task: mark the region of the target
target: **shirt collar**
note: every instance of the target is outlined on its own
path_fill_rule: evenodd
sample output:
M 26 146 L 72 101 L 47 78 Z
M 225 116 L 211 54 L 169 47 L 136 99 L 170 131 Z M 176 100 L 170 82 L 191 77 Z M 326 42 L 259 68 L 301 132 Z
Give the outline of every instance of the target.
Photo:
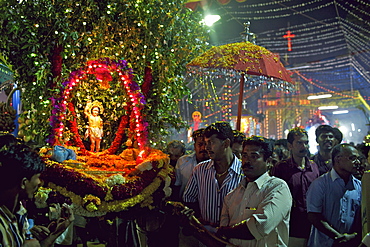
M 242 174 L 241 167 L 241 162 L 235 155 L 234 153 L 233 155 L 233 159 L 232 163 L 230 167 L 233 171 L 239 174 L 239 173 Z M 208 169 L 212 169 L 210 168 L 214 167 L 214 162 L 215 161 L 211 160 L 210 161 L 208 164 L 206 168 Z
M 306 156 L 305 158 L 304 156 L 305 164 L 305 169 L 308 170 L 312 170 L 312 161 Z M 290 161 L 291 166 L 294 167 L 298 168 L 298 166 L 295 162 L 292 155 L 291 155 L 289 159 Z
M 335 170 L 333 167 L 330 172 L 330 174 L 332 181 L 335 181 L 337 179 L 341 179 L 341 178 Z
M 267 172 L 263 174 L 258 178 L 254 181 L 250 183 L 255 183 L 258 188 L 258 189 L 262 189 L 261 188 L 266 181 L 271 177 L 268 173 L 269 172 Z M 242 186 L 246 188 L 248 183 L 246 178 L 244 178 L 241 183 Z
M 330 172 L 330 175 L 333 182 L 338 179 L 342 179 L 343 180 L 335 170 L 333 167 Z M 344 186 L 348 189 L 351 190 L 355 189 L 354 182 L 353 183 L 353 178 L 354 178 L 352 174 L 350 177 L 350 179 L 346 185 Z

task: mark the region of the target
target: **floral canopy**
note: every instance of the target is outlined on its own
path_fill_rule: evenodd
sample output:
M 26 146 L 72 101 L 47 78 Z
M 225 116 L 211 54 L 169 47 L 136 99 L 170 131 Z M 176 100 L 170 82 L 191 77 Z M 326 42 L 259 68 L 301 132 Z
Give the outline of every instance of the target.
M 239 43 L 234 43 L 213 47 L 194 59 L 189 63 L 187 65 L 189 74 L 190 73 L 201 75 L 208 74 L 222 74 L 235 77 L 240 75 L 240 87 L 238 107 L 237 129 L 240 130 L 241 124 L 241 116 L 243 96 L 245 80 L 249 78 L 245 75 L 260 77 L 253 81 L 258 85 L 267 84 L 273 87 L 280 88 L 286 90 L 293 90 L 290 75 L 281 62 L 278 55 L 271 52 L 265 48 L 254 44 L 250 42 L 241 42 Z

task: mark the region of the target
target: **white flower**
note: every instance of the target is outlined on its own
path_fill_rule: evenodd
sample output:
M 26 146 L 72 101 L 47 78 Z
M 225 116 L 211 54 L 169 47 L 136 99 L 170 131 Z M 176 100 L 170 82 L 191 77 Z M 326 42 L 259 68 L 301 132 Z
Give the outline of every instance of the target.
M 169 197 L 172 193 L 172 190 L 170 186 L 171 182 L 171 179 L 168 175 L 165 179 L 165 185 L 163 189 L 164 193 L 165 193 L 165 197 Z
M 109 177 L 105 180 L 105 183 L 109 186 L 111 186 L 123 184 L 126 182 L 125 176 L 124 178 L 121 174 L 116 174 L 118 175 L 114 175 Z
M 147 161 L 148 162 L 144 162 L 136 166 L 136 169 L 141 171 L 150 170 L 153 168 L 151 162 Z

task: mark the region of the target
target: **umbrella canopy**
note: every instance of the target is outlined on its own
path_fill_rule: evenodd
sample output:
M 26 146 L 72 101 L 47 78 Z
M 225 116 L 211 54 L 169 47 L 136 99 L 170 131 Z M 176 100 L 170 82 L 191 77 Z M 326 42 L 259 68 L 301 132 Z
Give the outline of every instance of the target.
M 250 42 L 241 42 L 239 43 L 234 43 L 213 47 L 191 61 L 187 66 L 189 68 L 218 69 L 222 69 L 235 71 L 241 74 L 240 81 L 240 90 L 238 108 L 237 129 L 240 130 L 240 125 L 242 105 L 245 74 L 252 75 L 270 77 L 278 79 L 286 82 L 290 82 L 292 81 L 289 73 L 282 64 L 278 55 L 271 52 L 265 48 L 254 44 Z
M 193 59 L 187 66 L 192 66 L 204 68 L 227 69 L 235 70 L 241 72 L 252 75 L 264 75 L 264 76 L 277 78 L 288 82 L 292 82 L 289 73 L 282 64 L 278 55 L 271 52 L 265 48 L 254 44 L 250 42 L 240 42 L 213 47 L 199 56 Z

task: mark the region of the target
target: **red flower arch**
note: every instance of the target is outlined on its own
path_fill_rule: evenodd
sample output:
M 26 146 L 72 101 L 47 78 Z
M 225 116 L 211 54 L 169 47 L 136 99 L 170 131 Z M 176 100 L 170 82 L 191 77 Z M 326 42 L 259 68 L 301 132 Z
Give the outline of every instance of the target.
M 137 141 L 140 150 L 144 150 L 147 142 L 147 123 L 142 115 L 142 111 L 146 102 L 143 94 L 141 93 L 139 85 L 133 80 L 133 71 L 128 65 L 127 61 L 123 60 L 112 60 L 108 58 L 104 58 L 97 60 L 89 60 L 84 67 L 69 74 L 69 78 L 63 84 L 60 98 L 52 98 L 52 102 L 53 106 L 52 115 L 50 119 L 53 131 L 49 141 L 52 145 L 59 145 L 63 144 L 62 138 L 65 127 L 64 122 L 67 108 L 72 115 L 72 119 L 70 122 L 70 129 L 73 134 L 72 141 L 75 145 L 79 147 L 82 153 L 88 153 L 78 132 L 77 119 L 75 108 L 71 100 L 73 97 L 72 91 L 74 87 L 87 78 L 87 74 L 93 74 L 100 83 L 102 88 L 109 88 L 109 83 L 112 79 L 112 74 L 117 73 L 121 85 L 128 94 L 129 99 L 127 103 L 124 107 L 127 114 L 121 117 L 119 126 L 114 140 L 108 149 L 103 152 L 110 154 L 114 154 L 122 143 L 126 128 L 129 128 L 129 139 Z

